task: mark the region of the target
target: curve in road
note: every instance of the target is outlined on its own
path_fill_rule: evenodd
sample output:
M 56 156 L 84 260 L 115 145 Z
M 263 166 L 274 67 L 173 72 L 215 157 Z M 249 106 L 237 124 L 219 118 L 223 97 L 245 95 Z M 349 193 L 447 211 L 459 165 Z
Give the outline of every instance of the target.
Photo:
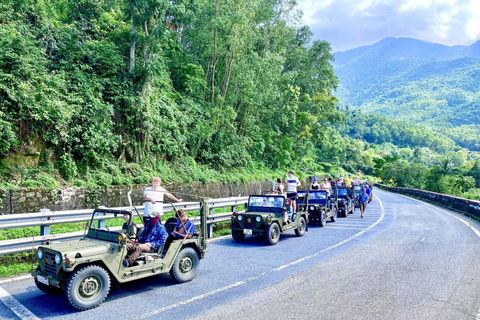
M 476 233 L 479 225 L 448 211 L 398 195 L 375 190 L 379 197 L 368 206 L 365 219 L 361 219 L 358 211 L 323 228 L 312 226 L 304 237 L 298 238 L 293 233 L 284 235 L 276 246 L 266 246 L 261 238 L 253 237 L 240 244 L 230 238 L 211 242 L 205 259 L 201 263 L 199 275 L 194 281 L 180 285 L 175 283 L 167 276 L 160 276 L 127 284 L 115 285 L 106 301 L 98 308 L 80 313 L 82 317 L 109 319 L 119 318 L 156 319 L 160 318 L 239 319 L 275 319 L 307 317 L 322 319 L 475 319 L 480 303 L 480 294 L 477 289 L 480 284 L 480 240 Z M 60 296 L 48 296 L 38 291 L 31 280 L 4 284 L 4 291 L 38 318 L 76 319 L 80 315 Z M 0 302 L 0 318 L 16 318 L 15 312 Z

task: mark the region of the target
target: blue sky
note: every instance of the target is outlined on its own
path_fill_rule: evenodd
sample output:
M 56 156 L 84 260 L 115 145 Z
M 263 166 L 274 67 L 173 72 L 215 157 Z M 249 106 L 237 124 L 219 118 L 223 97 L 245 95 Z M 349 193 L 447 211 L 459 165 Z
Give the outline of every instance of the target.
M 450 45 L 469 45 L 480 38 L 480 0 L 298 0 L 298 8 L 303 11 L 303 23 L 309 25 L 314 35 L 314 39 L 326 40 L 331 43 L 334 51 L 342 51 L 360 46 L 374 43 L 386 37 L 410 37 L 426 41 Z

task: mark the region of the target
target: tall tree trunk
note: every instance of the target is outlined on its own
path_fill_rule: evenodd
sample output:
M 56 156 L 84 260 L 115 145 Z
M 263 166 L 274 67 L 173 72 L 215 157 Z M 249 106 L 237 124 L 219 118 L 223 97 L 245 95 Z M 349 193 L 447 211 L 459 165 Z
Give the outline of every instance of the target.
M 214 29 L 213 40 L 214 49 L 213 56 L 213 63 L 212 80 L 212 84 L 211 82 L 212 88 L 212 95 L 211 100 L 212 106 L 214 105 L 215 101 L 215 70 L 217 61 L 216 54 L 216 49 L 217 49 L 216 45 L 217 29 L 215 25 Z M 216 24 L 216 20 L 218 11 L 219 0 L 216 0 L 215 9 L 215 22 Z
M 132 18 L 131 40 L 130 51 L 130 60 L 129 73 L 133 73 L 135 69 L 135 54 L 136 38 L 136 34 L 135 13 L 135 5 L 134 1 L 130 1 L 130 6 Z

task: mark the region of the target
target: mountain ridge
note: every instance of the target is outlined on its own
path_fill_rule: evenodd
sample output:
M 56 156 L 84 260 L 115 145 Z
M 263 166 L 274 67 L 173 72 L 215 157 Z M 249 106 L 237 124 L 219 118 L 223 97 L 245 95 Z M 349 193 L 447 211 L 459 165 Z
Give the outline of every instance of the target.
M 342 104 L 357 108 L 367 113 L 374 113 L 398 120 L 426 125 L 440 132 L 453 131 L 457 137 L 464 126 L 474 126 L 475 130 L 470 127 L 466 128 L 469 133 L 476 132 L 480 134 L 480 103 L 480 40 L 468 46 L 448 46 L 426 42 L 410 38 L 393 38 L 389 37 L 370 45 L 335 53 L 334 70 L 340 82 L 336 94 Z M 465 147 L 471 147 L 456 139 L 456 142 Z M 472 141 L 471 139 L 459 139 Z

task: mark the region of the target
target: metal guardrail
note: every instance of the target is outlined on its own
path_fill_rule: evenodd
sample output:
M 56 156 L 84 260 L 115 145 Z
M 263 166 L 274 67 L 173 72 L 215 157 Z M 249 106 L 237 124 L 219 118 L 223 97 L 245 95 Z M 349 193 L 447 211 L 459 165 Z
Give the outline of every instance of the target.
M 46 210 L 39 213 L 33 213 L 2 215 L 0 217 L 0 229 L 6 229 L 32 227 L 40 227 L 40 236 L 36 236 L 28 238 L 6 240 L 0 241 L 0 255 L 27 251 L 34 249 L 47 241 L 69 241 L 79 239 L 84 236 L 85 231 L 74 232 L 59 234 L 50 234 L 50 226 L 56 224 L 86 222 L 92 219 L 93 209 L 87 209 L 85 210 L 63 211 L 52 211 Z M 237 206 L 245 205 L 248 201 L 248 197 L 235 197 L 231 198 L 211 199 L 207 202 L 210 209 L 208 219 L 208 231 L 209 237 L 213 232 L 213 224 L 220 222 L 229 221 L 233 212 Z M 182 209 L 186 211 L 199 211 L 201 207 L 201 202 L 182 202 L 180 203 L 173 203 L 176 209 Z M 213 210 L 217 208 L 224 208 L 231 207 L 231 211 L 224 213 L 213 214 Z M 172 213 L 174 210 L 171 204 L 163 204 L 164 213 Z M 136 206 L 136 208 L 142 216 L 144 210 L 144 206 Z M 107 220 L 115 217 L 110 215 L 103 217 L 99 217 L 98 220 Z M 193 221 L 196 225 L 200 225 L 200 219 L 198 215 Z M 111 209 L 132 209 L 132 207 L 117 207 Z M 119 230 L 121 227 L 112 227 L 111 230 Z
M 424 190 L 409 188 L 393 187 L 380 184 L 376 183 L 375 186 L 388 191 L 399 193 L 411 196 L 425 200 L 445 207 L 454 209 L 460 211 L 466 215 L 471 217 L 480 218 L 480 201 L 479 201 L 452 196 Z

